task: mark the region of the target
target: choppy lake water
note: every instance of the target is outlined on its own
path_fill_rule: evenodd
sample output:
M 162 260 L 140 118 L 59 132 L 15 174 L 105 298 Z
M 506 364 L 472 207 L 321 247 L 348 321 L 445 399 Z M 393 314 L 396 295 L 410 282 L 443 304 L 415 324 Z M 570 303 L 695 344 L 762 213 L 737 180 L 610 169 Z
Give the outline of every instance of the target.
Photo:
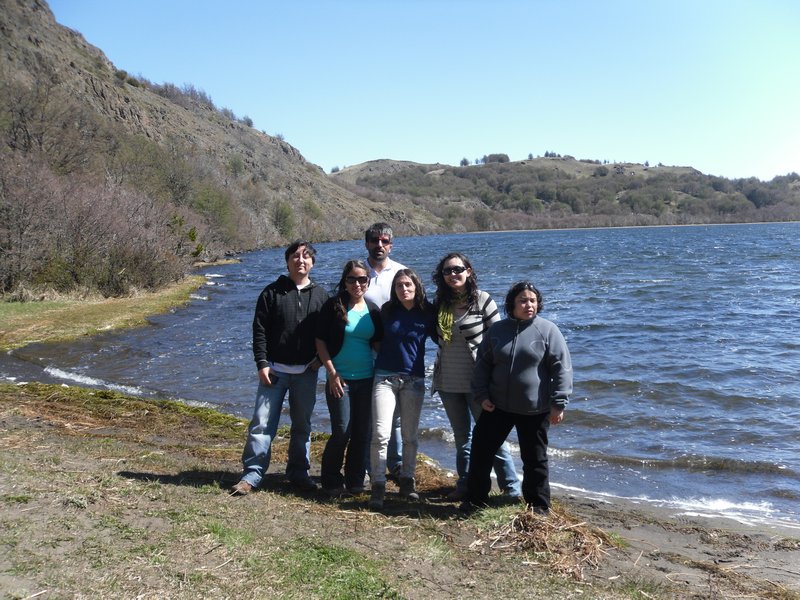
M 603 499 L 626 498 L 694 514 L 722 514 L 747 522 L 800 522 L 800 223 L 516 232 L 397 238 L 392 257 L 417 270 L 427 286 L 436 261 L 447 252 L 457 250 L 470 256 L 482 287 L 500 304 L 512 281 L 533 280 L 544 294 L 544 316 L 557 323 L 567 338 L 574 362 L 575 391 L 563 424 L 551 430 L 551 479 L 557 490 Z M 282 248 L 243 255 L 241 264 L 207 269 L 207 283 L 185 309 L 151 319 L 151 326 L 72 343 L 30 346 L 0 359 L 0 378 L 62 381 L 114 388 L 138 395 L 168 397 L 211 406 L 249 419 L 257 380 L 250 347 L 252 314 L 260 289 L 285 271 Z M 421 451 L 454 469 L 454 451 L 446 417 L 438 398 L 428 395 L 423 409 Z M 363 241 L 320 244 L 312 278 L 331 291 L 347 258 L 364 258 Z M 327 430 L 327 412 L 320 382 L 314 428 Z

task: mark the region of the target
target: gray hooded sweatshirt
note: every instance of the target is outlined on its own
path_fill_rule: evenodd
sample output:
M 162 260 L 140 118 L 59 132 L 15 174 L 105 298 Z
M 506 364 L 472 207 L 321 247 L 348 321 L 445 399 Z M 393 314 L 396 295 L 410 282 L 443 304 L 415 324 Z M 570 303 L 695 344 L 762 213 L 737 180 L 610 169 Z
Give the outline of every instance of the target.
M 531 320 L 504 319 L 493 324 L 485 335 L 478 349 L 472 381 L 472 389 L 476 399 L 480 402 L 487 398 L 500 410 L 516 414 L 531 415 L 549 412 L 552 406 L 564 408 L 572 391 L 573 375 L 570 355 L 564 337 L 556 325 L 548 320 L 536 316 Z

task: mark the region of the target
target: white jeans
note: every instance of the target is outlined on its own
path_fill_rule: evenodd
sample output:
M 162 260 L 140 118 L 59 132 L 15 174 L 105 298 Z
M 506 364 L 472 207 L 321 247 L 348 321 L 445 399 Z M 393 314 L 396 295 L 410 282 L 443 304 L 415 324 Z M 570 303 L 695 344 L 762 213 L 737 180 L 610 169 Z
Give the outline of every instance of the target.
M 393 416 L 396 406 L 399 406 L 401 425 L 402 451 L 402 467 L 401 476 L 411 478 L 415 476 L 419 424 L 425 389 L 424 378 L 408 375 L 376 373 L 372 399 L 373 428 L 370 457 L 371 467 L 370 477 L 372 482 L 380 484 L 386 482 L 386 469 L 387 449 L 392 427 Z

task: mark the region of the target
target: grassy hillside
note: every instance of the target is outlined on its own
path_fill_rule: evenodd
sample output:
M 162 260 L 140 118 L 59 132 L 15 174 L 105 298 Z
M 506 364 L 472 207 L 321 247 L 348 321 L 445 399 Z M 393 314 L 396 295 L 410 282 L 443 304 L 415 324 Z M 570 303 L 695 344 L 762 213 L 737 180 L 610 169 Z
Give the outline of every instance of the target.
M 571 157 L 549 156 L 514 162 L 505 160 L 457 167 L 445 165 L 427 165 L 394 161 L 372 161 L 336 172 L 330 176 L 355 193 L 395 201 L 411 201 L 422 210 L 429 211 L 441 218 L 443 227 L 450 230 L 524 229 L 531 228 L 712 223 L 795 220 L 800 218 L 800 177 L 795 173 L 765 183 L 754 178 L 734 180 L 705 175 L 690 167 L 653 166 L 627 163 L 605 164 L 592 160 L 577 160 Z

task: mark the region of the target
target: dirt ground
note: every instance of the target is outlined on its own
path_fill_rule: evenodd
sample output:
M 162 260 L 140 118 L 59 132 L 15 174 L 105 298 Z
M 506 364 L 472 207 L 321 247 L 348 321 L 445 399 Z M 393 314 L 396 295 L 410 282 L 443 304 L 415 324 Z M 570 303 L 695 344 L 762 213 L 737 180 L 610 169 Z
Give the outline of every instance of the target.
M 418 471 L 423 500 L 408 504 L 390 493 L 383 514 L 368 512 L 366 495 L 329 500 L 323 493 L 297 494 L 281 476 L 286 440 L 276 440 L 273 463 L 262 490 L 245 497 L 231 497 L 227 491 L 238 479 L 245 424 L 239 420 L 166 402 L 149 402 L 116 394 L 38 385 L 0 387 L 0 598 L 320 598 L 377 597 L 433 600 L 458 598 L 800 598 L 800 541 L 795 530 L 751 529 L 728 521 L 677 518 L 631 505 L 605 504 L 572 497 L 557 497 L 558 532 L 585 530 L 595 561 L 584 548 L 563 550 L 552 535 L 544 551 L 529 544 L 536 535 L 511 533 L 508 524 L 519 521 L 522 506 L 498 506 L 465 518 L 446 497 L 448 480 L 429 466 Z M 318 458 L 323 441 L 315 441 L 311 454 Z M 319 552 L 319 569 L 305 561 Z M 354 573 L 365 578 L 349 584 Z M 344 575 L 344 563 L 356 565 Z M 332 551 L 337 558 L 324 562 Z

